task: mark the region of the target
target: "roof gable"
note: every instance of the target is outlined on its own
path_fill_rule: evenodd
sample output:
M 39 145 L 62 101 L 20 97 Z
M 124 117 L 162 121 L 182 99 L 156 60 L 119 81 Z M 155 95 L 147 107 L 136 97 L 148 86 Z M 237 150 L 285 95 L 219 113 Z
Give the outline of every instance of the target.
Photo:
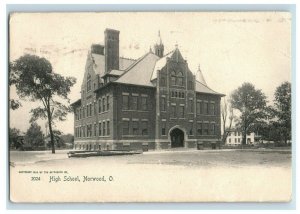
M 155 64 L 159 58 L 159 57 L 154 54 L 150 52 L 149 52 L 129 67 L 127 71 L 114 82 L 138 85 L 146 86 L 150 86 L 154 87 L 150 80 L 152 75 Z

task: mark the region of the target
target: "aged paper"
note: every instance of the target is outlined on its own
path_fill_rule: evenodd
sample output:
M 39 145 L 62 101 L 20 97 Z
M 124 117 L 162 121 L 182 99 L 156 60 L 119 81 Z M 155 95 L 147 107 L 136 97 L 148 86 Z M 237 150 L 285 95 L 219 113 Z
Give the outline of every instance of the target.
M 45 139 L 38 150 L 25 142 L 27 130 L 30 126 L 30 110 L 43 104 L 39 102 L 22 101 L 22 107 L 10 111 L 9 127 L 20 129 L 19 139 L 23 139 L 23 149 L 10 145 L 10 198 L 12 202 L 215 202 L 290 202 L 292 193 L 291 141 L 280 147 L 274 142 L 264 143 L 262 134 L 257 134 L 248 140 L 245 146 L 241 146 L 242 137 L 237 130 L 236 144 L 222 144 L 223 131 L 221 116 L 222 99 L 229 99 L 233 91 L 247 81 L 262 90 L 269 104 L 273 106 L 275 89 L 283 82 L 291 82 L 291 15 L 287 12 L 127 12 L 115 13 L 11 13 L 9 24 L 9 50 L 11 63 L 26 54 L 44 57 L 51 63 L 54 72 L 64 76 L 72 76 L 77 79 L 68 96 L 74 110 L 63 122 L 55 121 L 54 129 L 74 136 L 74 140 L 56 148 L 56 154 L 51 154 L 49 128 L 46 120 L 37 120 Z M 16 87 L 10 86 L 10 99 L 18 99 Z M 198 112 L 198 101 L 202 103 L 208 114 Z M 168 69 L 176 64 L 181 71 L 174 67 L 174 74 Z M 166 79 L 156 80 L 163 77 L 166 70 Z M 77 152 L 72 158 L 70 151 Z M 235 116 L 239 118 L 239 113 L 235 110 Z M 134 97 L 138 97 L 136 106 Z M 117 156 L 114 152 L 123 153 Z

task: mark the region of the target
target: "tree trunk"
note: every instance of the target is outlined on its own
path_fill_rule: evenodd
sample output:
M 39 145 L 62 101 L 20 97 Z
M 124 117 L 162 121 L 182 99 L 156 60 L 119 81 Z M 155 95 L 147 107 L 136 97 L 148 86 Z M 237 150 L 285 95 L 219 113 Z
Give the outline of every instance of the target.
M 50 108 L 49 106 L 47 110 L 48 118 L 48 122 L 50 135 L 51 143 L 52 152 L 54 155 L 55 151 L 55 148 L 54 137 L 52 129 L 51 118 L 51 113 Z

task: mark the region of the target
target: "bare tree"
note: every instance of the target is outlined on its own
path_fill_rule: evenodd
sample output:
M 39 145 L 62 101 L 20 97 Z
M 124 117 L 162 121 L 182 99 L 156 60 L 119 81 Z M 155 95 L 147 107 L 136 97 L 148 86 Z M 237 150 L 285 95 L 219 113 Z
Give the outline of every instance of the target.
M 226 140 L 231 129 L 234 117 L 233 114 L 233 109 L 228 103 L 226 99 L 224 97 L 221 107 L 221 112 L 222 122 L 223 130 L 222 143 L 225 144 Z M 227 123 L 228 121 L 228 125 L 227 127 Z

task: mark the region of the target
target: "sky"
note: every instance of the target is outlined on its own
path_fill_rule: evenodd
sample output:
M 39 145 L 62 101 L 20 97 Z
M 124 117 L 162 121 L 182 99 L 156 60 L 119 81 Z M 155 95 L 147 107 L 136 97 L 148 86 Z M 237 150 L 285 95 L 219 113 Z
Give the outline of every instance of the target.
M 11 15 L 10 24 L 10 62 L 27 53 L 33 54 L 45 57 L 51 62 L 54 72 L 59 73 L 64 76 L 76 76 L 77 82 L 72 89 L 69 97 L 72 102 L 80 98 L 80 89 L 83 77 L 86 59 L 91 44 L 96 43 L 104 44 L 104 29 L 109 28 L 120 30 L 120 56 L 136 59 L 148 52 L 157 40 L 159 30 L 166 53 L 173 50 L 177 44 L 183 56 L 187 61 L 190 68 L 195 74 L 199 65 L 209 87 L 216 91 L 225 94 L 227 99 L 233 91 L 245 82 L 253 83 L 257 89 L 261 89 L 267 95 L 270 105 L 274 99 L 275 88 L 285 81 L 291 81 L 291 18 L 289 12 L 160 12 L 154 13 L 150 12 L 142 13 L 132 12 L 106 13 L 18 13 Z M 28 129 L 30 117 L 29 110 L 40 103 L 23 102 L 23 107 L 10 112 L 10 127 L 15 127 L 24 132 Z M 56 128 L 66 133 L 73 133 L 73 115 L 69 114 L 65 122 L 56 122 Z M 10 94 L 12 98 L 16 97 L 15 89 L 11 87 Z M 38 121 L 44 131 L 46 121 Z

